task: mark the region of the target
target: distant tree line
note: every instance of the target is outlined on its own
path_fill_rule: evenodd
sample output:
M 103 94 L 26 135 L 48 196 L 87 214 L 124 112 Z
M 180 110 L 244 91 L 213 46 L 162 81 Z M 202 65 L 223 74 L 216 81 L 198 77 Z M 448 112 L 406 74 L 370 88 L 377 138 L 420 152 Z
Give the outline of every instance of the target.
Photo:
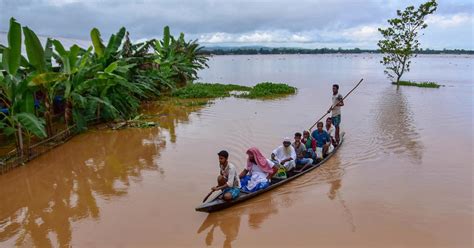
M 262 47 L 256 48 L 230 47 L 220 48 L 206 47 L 200 51 L 203 53 L 213 55 L 246 55 L 269 54 L 339 54 L 349 54 L 372 53 L 380 53 L 380 50 L 370 49 L 358 49 L 360 48 L 347 49 L 337 48 L 339 49 L 327 48 L 318 48 L 314 49 L 296 48 L 283 48 L 285 47 L 277 48 Z M 470 54 L 470 55 L 474 54 L 474 50 L 454 49 L 445 49 L 441 50 L 427 49 L 420 49 L 414 52 L 417 54 Z

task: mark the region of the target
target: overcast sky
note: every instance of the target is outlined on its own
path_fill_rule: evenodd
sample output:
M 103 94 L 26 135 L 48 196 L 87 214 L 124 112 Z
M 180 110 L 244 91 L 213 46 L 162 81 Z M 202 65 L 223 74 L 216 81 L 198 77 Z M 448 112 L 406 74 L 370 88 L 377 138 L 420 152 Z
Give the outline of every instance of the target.
M 173 34 L 184 32 L 188 39 L 199 39 L 205 46 L 227 46 L 231 45 L 246 46 L 251 45 L 305 47 L 312 48 L 328 47 L 335 48 L 376 48 L 377 41 L 380 37 L 376 28 L 386 25 L 386 20 L 395 16 L 397 9 L 402 9 L 409 5 L 417 6 L 425 1 L 387 0 L 281 0 L 155 0 L 0 0 L 0 31 L 7 31 L 9 18 L 14 17 L 23 25 L 31 27 L 37 34 L 56 37 L 87 39 L 91 28 L 96 27 L 107 37 L 124 25 L 130 32 L 132 39 L 160 38 L 163 26 L 170 25 Z M 472 0 L 438 0 L 439 5 L 436 13 L 428 18 L 429 27 L 424 31 L 425 35 L 421 39 L 423 48 L 453 48 L 474 49 L 473 29 L 474 25 L 474 13 Z

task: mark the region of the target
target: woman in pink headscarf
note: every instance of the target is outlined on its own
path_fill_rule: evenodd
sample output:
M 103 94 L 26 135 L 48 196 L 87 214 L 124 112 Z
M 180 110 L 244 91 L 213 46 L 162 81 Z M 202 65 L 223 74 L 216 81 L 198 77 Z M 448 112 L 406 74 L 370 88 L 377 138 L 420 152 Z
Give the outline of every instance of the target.
M 240 173 L 241 183 L 241 188 L 246 191 L 253 192 L 260 190 L 269 186 L 269 183 L 273 175 L 277 172 L 278 168 L 274 164 L 273 162 L 265 158 L 257 147 L 253 147 L 247 150 L 248 159 L 246 168 Z

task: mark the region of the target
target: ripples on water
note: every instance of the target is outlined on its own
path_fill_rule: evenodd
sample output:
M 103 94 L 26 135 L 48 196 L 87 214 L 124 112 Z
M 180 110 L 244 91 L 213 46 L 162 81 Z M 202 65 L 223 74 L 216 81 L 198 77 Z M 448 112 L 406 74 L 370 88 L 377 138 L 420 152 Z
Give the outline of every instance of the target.
M 164 103 L 146 105 L 143 113 L 153 116 L 160 124 L 159 128 L 112 131 L 92 131 L 74 138 L 69 142 L 32 162 L 27 166 L 0 176 L 0 246 L 89 246 L 91 240 L 105 240 L 110 247 L 137 243 L 190 246 L 218 245 L 229 246 L 239 238 L 246 244 L 252 243 L 252 235 L 245 235 L 257 232 L 271 243 L 273 235 L 267 235 L 268 222 L 274 227 L 289 225 L 291 219 L 281 219 L 282 212 L 297 219 L 303 216 L 298 211 L 318 209 L 329 201 L 336 214 L 331 217 L 337 219 L 340 215 L 344 223 L 334 233 L 344 240 L 346 227 L 352 232 L 361 232 L 360 204 L 385 216 L 389 210 L 374 207 L 388 205 L 385 193 L 374 194 L 387 188 L 347 196 L 347 171 L 357 168 L 381 167 L 385 164 L 391 165 L 391 172 L 404 173 L 403 166 L 421 168 L 425 161 L 436 155 L 440 129 L 452 129 L 447 131 L 454 138 L 446 141 L 451 146 L 460 143 L 472 148 L 472 131 L 456 128 L 472 126 L 472 76 L 464 72 L 469 65 L 472 69 L 472 59 L 462 57 L 448 58 L 458 65 L 445 65 L 446 57 L 418 57 L 409 76 L 413 80 L 435 80 L 451 86 L 437 90 L 410 88 L 399 89 L 387 83 L 377 57 L 372 55 L 280 56 L 232 56 L 214 57 L 210 62 L 210 69 L 201 73 L 202 81 L 246 84 L 250 85 L 263 81 L 287 82 L 300 88 L 296 95 L 279 99 L 263 101 L 232 98 L 218 99 L 206 106 L 187 107 Z M 343 94 L 362 77 L 366 80 L 347 100 L 343 109 L 342 128 L 346 133 L 344 144 L 335 156 L 322 166 L 280 188 L 221 212 L 206 215 L 192 211 L 213 184 L 218 171 L 216 153 L 221 149 L 229 150 L 232 162 L 241 170 L 245 166 L 246 158 L 245 151 L 252 146 L 258 146 L 268 157 L 272 150 L 281 144 L 282 138 L 309 127 L 330 106 L 331 83 L 339 83 Z M 358 188 L 368 181 L 381 184 L 387 170 L 381 170 L 382 174 L 368 175 L 348 187 Z M 417 176 L 417 187 L 434 183 L 427 179 L 435 173 L 421 170 L 408 174 Z M 327 220 L 325 213 L 313 212 L 316 220 L 303 217 L 304 221 L 318 228 L 319 220 Z M 464 174 L 456 167 L 439 170 L 457 179 Z M 308 227 L 288 233 L 283 241 L 297 239 Z M 400 201 L 395 209 L 400 212 L 420 207 Z M 459 193 L 466 189 L 451 181 Z M 374 220 L 381 228 L 388 224 L 380 220 Z M 394 202 L 406 197 L 394 195 Z M 472 216 L 472 208 L 467 210 L 467 216 Z M 398 184 L 392 188 L 404 188 Z M 378 197 L 370 198 L 371 193 Z
M 376 133 L 373 146 L 382 148 L 384 152 L 389 152 L 397 154 L 407 153 L 414 163 L 419 163 L 422 158 L 423 146 L 420 140 L 420 136 L 416 130 L 414 123 L 413 114 L 401 89 L 395 90 L 392 87 L 383 92 L 376 109 L 374 110 L 375 114 L 374 119 Z

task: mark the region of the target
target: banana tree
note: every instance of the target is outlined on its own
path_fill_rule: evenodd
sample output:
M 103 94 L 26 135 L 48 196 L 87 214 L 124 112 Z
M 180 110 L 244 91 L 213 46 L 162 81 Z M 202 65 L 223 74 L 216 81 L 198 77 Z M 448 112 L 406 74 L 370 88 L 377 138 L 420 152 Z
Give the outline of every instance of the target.
M 122 118 L 128 118 L 135 115 L 140 105 L 140 100 L 160 94 L 153 83 L 138 76 L 141 66 L 149 61 L 153 62 L 153 56 L 147 56 L 148 49 L 152 45 L 152 41 L 136 44 L 132 44 L 125 29 L 123 27 L 115 34 L 111 35 L 109 40 L 107 46 L 103 44 L 100 33 L 95 27 L 91 32 L 91 37 L 94 48 L 93 62 L 102 65 L 95 78 L 88 81 L 86 85 L 91 89 L 90 93 L 103 100 L 104 103 L 108 103 L 115 108 L 106 107 L 105 111 L 101 111 L 101 102 L 98 106 L 97 115 L 107 119 Z
M 34 70 L 31 74 L 31 79 L 29 85 L 34 87 L 38 87 L 38 90 L 42 93 L 44 106 L 45 107 L 44 116 L 46 123 L 46 131 L 49 138 L 54 134 L 53 127 L 53 118 L 54 112 L 53 105 L 53 101 L 56 95 L 56 83 L 66 77 L 63 73 L 55 72 L 53 71 L 52 60 L 53 55 L 52 44 L 52 40 L 48 38 L 44 50 L 36 34 L 27 27 L 23 27 L 23 32 L 25 39 L 26 50 L 29 63 Z
M 65 104 L 64 119 L 67 127 L 75 123 L 79 129 L 83 129 L 86 127 L 88 119 L 92 119 L 90 113 L 89 109 L 93 106 L 97 105 L 97 99 L 90 97 L 81 85 L 91 78 L 94 78 L 97 72 L 101 68 L 100 64 L 93 64 L 91 59 L 92 47 L 87 50 L 82 49 L 76 45 L 72 45 L 67 51 L 59 40 L 52 40 L 54 48 L 54 56 L 59 65 L 59 73 L 64 76 L 55 84 L 56 92 L 62 92 Z
M 32 90 L 28 85 L 28 80 L 24 74 L 19 71 L 22 59 L 21 52 L 21 26 L 14 18 L 10 18 L 10 26 L 8 34 L 8 46 L 3 48 L 1 65 L 5 71 L 0 74 L 0 95 L 3 111 L 0 112 L 2 119 L 0 123 L 0 127 L 7 136 L 15 135 L 17 154 L 23 159 L 25 150 L 29 151 L 30 140 L 33 135 L 42 138 L 47 136 L 44 127 L 44 120 L 40 119 L 34 115 L 34 99 Z M 26 135 L 27 139 L 26 148 L 22 135 Z
M 207 62 L 208 58 L 204 55 L 198 52 L 203 48 L 199 46 L 196 40 L 187 42 L 185 40 L 182 32 L 177 40 L 170 33 L 169 27 L 165 26 L 163 34 L 163 39 L 160 41 L 156 41 L 154 46 L 156 59 L 155 62 L 159 64 L 159 68 L 160 74 L 169 76 L 166 81 L 172 80 L 176 86 L 183 86 L 187 83 L 197 79 L 197 71 L 206 67 L 208 67 Z
M 53 44 L 55 49 L 56 58 L 60 66 L 60 72 L 66 77 L 57 86 L 63 94 L 66 103 L 65 106 L 64 118 L 67 125 L 76 124 L 79 129 L 84 129 L 90 120 L 104 117 L 101 112 L 106 112 L 113 118 L 117 117 L 119 112 L 110 102 L 107 97 L 107 91 L 113 88 L 113 83 L 124 83 L 124 78 L 119 77 L 111 78 L 113 71 L 125 71 L 130 67 L 135 65 L 128 65 L 117 68 L 118 63 L 113 63 L 103 70 L 103 61 L 100 62 L 94 61 L 92 53 L 92 46 L 88 50 L 84 50 L 75 45 L 71 46 L 67 51 L 58 40 L 53 40 Z M 123 98 L 121 100 L 124 104 L 128 102 L 127 98 L 134 91 L 122 89 Z
M 120 49 L 124 39 L 126 32 L 126 30 L 123 26 L 116 34 L 112 34 L 108 42 L 107 46 L 104 45 L 101 36 L 100 31 L 96 28 L 91 29 L 91 38 L 94 49 L 94 55 L 95 55 L 94 59 L 96 63 L 101 63 L 104 69 L 112 63 L 119 59 L 121 54 L 120 53 Z

